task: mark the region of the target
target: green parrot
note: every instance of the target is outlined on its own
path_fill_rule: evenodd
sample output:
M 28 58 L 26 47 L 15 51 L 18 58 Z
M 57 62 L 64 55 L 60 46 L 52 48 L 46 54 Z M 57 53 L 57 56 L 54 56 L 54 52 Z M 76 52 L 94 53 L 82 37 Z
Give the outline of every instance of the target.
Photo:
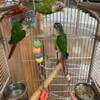
M 56 23 L 58 22 L 54 23 L 54 27 L 56 30 L 58 34 L 56 40 L 56 45 L 58 50 L 61 54 L 61 59 L 60 59 L 62 63 L 62 66 L 65 74 L 64 62 L 67 58 L 68 60 L 69 53 L 68 55 L 67 46 L 67 36 L 64 31 L 63 28 L 62 24 L 60 23 Z
M 33 0 L 33 6 L 36 6 L 34 7 L 36 12 L 46 15 L 46 14 L 50 14 L 55 12 L 62 11 L 64 7 L 64 4 L 61 2 L 57 0 Z
M 9 43 L 11 45 L 11 49 L 9 54 L 8 59 L 10 59 L 18 43 L 25 38 L 26 34 L 26 31 L 23 29 L 21 23 L 23 22 L 20 20 L 15 20 L 13 23 L 11 33 L 11 37 Z

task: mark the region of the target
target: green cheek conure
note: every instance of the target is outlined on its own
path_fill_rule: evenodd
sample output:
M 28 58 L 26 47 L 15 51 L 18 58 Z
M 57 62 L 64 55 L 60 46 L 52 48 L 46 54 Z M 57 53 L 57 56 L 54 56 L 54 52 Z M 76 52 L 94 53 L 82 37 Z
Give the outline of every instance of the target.
M 47 14 L 49 14 L 63 10 L 64 6 L 65 5 L 61 2 L 57 0 L 33 0 L 33 5 L 36 7 L 34 7 L 36 12 L 46 15 Z
M 11 37 L 9 43 L 11 45 L 11 49 L 9 54 L 8 59 L 10 59 L 18 43 L 22 40 L 23 40 L 26 35 L 26 31 L 22 28 L 21 21 L 19 20 L 15 20 L 13 23 L 11 33 Z
M 63 27 L 61 23 L 54 23 L 54 27 L 56 30 L 57 31 L 56 44 L 58 50 L 61 54 L 61 59 L 60 59 L 62 62 L 62 66 L 65 74 L 64 61 L 65 60 L 67 59 L 69 55 L 67 49 L 67 36 L 64 32 Z

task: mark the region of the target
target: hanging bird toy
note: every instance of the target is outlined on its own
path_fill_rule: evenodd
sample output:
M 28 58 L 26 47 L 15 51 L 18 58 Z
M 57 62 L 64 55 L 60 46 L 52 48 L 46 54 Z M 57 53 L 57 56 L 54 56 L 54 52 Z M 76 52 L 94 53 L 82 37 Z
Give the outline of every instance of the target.
M 28 10 L 26 6 L 21 2 L 19 2 L 16 6 L 10 9 L 5 13 L 4 13 L 3 17 L 10 17 L 22 14 L 22 13 L 27 11 Z
M 48 100 L 48 97 L 49 93 L 48 89 L 45 89 L 45 88 L 41 91 L 40 98 L 39 100 Z
M 27 1 L 21 2 L 21 1 L 16 5 L 14 6 L 16 7 L 11 8 L 6 12 L 3 14 L 2 18 L 5 17 L 16 17 L 14 16 L 20 17 L 23 13 L 28 12 L 29 15 L 30 16 L 29 12 L 30 13 L 32 14 L 33 12 L 32 11 L 30 12 L 27 11 L 33 10 L 34 6 L 33 8 L 33 2 Z
M 54 13 L 60 11 L 62 11 L 64 7 L 64 4 L 61 2 L 57 0 L 33 0 L 33 5 L 35 8 L 36 13 L 37 12 L 45 15 Z
M 42 43 L 38 40 L 34 40 L 32 44 L 33 46 L 33 51 L 34 57 L 36 62 L 40 64 L 43 63 L 44 59 L 43 54 L 41 49 L 42 45 Z

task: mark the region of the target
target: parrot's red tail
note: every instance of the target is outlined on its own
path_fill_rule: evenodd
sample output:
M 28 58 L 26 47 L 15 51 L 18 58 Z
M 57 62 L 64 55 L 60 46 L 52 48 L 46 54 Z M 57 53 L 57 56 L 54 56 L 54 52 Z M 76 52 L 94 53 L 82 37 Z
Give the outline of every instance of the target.
M 64 73 L 64 75 L 66 75 L 65 68 L 65 60 L 63 56 L 62 56 L 60 60 L 60 61 L 62 65 L 62 69 Z
M 8 58 L 9 59 L 10 59 L 14 52 L 17 45 L 18 44 L 13 44 L 15 45 L 12 45 Z

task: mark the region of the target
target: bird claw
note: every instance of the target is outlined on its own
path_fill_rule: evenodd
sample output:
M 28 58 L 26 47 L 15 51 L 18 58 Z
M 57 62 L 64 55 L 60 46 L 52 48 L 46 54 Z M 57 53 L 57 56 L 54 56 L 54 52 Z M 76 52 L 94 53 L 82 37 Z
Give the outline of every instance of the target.
M 65 78 L 69 81 L 71 80 L 71 78 L 69 74 L 68 74 L 64 76 L 66 77 Z
M 26 37 L 30 36 L 29 32 L 28 34 L 27 32 Z

